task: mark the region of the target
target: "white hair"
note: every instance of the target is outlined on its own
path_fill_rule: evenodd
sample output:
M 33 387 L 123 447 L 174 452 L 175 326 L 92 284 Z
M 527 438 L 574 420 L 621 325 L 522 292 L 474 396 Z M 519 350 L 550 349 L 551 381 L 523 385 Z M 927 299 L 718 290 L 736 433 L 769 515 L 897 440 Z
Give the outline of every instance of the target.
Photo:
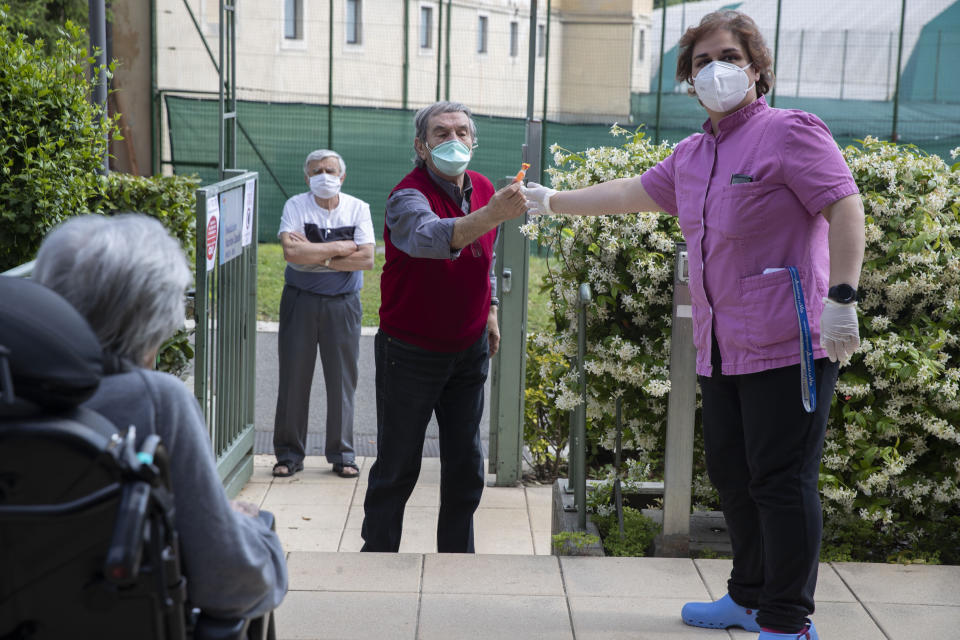
M 70 219 L 50 232 L 40 246 L 32 278 L 62 295 L 87 319 L 105 351 L 141 364 L 148 355 L 184 324 L 184 292 L 193 279 L 181 246 L 157 220 L 141 214 L 132 213 L 113 216 L 87 215 Z
M 459 102 L 447 101 L 440 101 L 422 108 L 417 112 L 414 118 L 415 132 L 415 137 L 426 145 L 427 131 L 430 118 L 437 114 L 462 112 L 467 116 L 472 140 L 476 145 L 477 139 L 477 132 L 476 125 L 473 119 L 471 110 L 465 105 Z M 420 167 L 425 166 L 425 162 L 419 155 L 415 153 L 415 166 Z
M 309 177 L 309 164 L 314 161 L 321 161 L 328 157 L 334 157 L 338 160 L 340 169 L 340 177 L 344 177 L 346 169 L 344 160 L 337 152 L 327 149 L 319 149 L 308 154 L 304 162 L 303 170 L 305 176 Z

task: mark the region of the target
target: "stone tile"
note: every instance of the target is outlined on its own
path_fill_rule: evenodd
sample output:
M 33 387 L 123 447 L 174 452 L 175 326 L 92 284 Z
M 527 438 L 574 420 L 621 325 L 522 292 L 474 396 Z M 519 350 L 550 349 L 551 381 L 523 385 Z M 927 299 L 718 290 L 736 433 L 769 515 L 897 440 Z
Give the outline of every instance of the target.
M 522 487 L 485 487 L 483 491 L 479 508 L 498 508 L 527 509 L 526 497 Z
M 352 501 L 356 487 L 354 481 L 347 481 L 343 484 L 337 484 L 321 482 L 314 482 L 295 484 L 272 484 L 264 502 L 266 508 L 277 505 L 348 505 Z
M 818 570 L 818 576 L 815 596 L 818 612 L 821 605 L 829 602 L 840 603 L 852 603 L 857 602 L 857 597 L 847 586 L 840 577 L 832 565 L 828 563 L 820 563 Z
M 364 517 L 364 510 L 362 502 L 355 501 L 350 508 L 348 518 L 345 527 L 347 529 L 361 529 Z
M 440 473 L 439 468 L 433 469 L 428 469 L 422 468 L 417 480 L 416 487 L 439 487 L 440 483 Z M 361 470 L 361 475 L 359 479 L 359 496 L 364 494 L 369 482 L 369 467 Z
M 548 485 L 530 485 L 524 487 L 528 504 L 532 507 L 545 507 L 550 508 L 552 505 L 552 486 Z
M 529 518 L 525 509 L 490 509 L 480 508 L 474 514 L 475 544 L 477 553 L 522 554 L 534 554 L 532 535 L 529 526 Z
M 364 542 L 361 536 L 361 531 L 358 527 L 357 529 L 345 529 L 341 538 L 338 551 L 343 552 L 360 552 L 364 543 Z
M 960 601 L 960 566 L 938 566 L 859 563 L 832 563 L 837 572 L 861 601 L 866 602 L 957 606 Z
M 556 640 L 573 639 L 565 599 L 560 596 L 538 596 L 455 594 L 426 594 L 422 596 L 418 634 L 418 640 L 490 640 L 545 639 Z
M 704 599 L 708 597 L 707 590 L 700 578 L 692 560 L 683 558 L 624 558 L 608 557 L 604 558 L 560 557 L 567 596 L 659 597 L 667 598 Z
M 414 640 L 416 634 L 418 593 L 381 593 L 306 591 L 290 591 L 276 613 L 277 635 L 284 640 L 342 640 L 346 638 L 361 638 L 365 640 Z
M 320 455 L 305 456 L 303 463 L 305 471 L 320 471 L 338 478 L 332 471 L 332 463 L 327 461 L 325 456 Z M 358 467 L 362 470 L 367 461 L 367 458 L 360 456 L 355 459 Z
M 923 634 L 893 635 L 886 636 L 870 617 L 865 609 L 858 603 L 832 602 L 818 603 L 816 613 L 812 617 L 820 638 L 841 638 L 845 640 L 913 640 L 931 637 Z M 756 640 L 758 634 L 735 628 L 728 631 L 734 640 Z
M 301 529 L 278 527 L 277 532 L 284 550 L 289 553 L 296 552 L 334 552 L 338 550 L 343 530 L 337 529 Z
M 316 529 L 342 529 L 346 521 L 348 510 L 347 504 L 337 505 L 287 505 L 279 504 L 268 508 L 275 515 L 278 528 Z
M 831 565 L 827 563 L 820 563 L 818 571 L 818 579 L 815 597 L 817 603 L 826 602 L 856 602 L 856 598 L 844 584 Z M 727 583 L 732 566 L 732 561 L 728 559 L 695 559 L 694 563 L 702 575 L 710 594 L 712 600 L 718 599 L 727 593 Z
M 431 507 L 435 508 L 439 507 L 440 501 L 440 496 L 439 487 L 435 485 L 428 485 L 418 484 L 414 489 L 406 504 L 407 507 Z
M 271 485 L 268 483 L 252 482 L 248 482 L 240 491 L 236 497 L 237 500 L 250 502 L 260 507 Z
M 440 486 L 441 474 L 439 468 L 432 468 L 422 467 L 417 482 L 417 486 Z
M 318 484 L 323 484 L 348 486 L 352 486 L 357 483 L 357 479 L 348 479 L 339 477 L 337 474 L 332 472 L 330 465 L 326 465 L 321 468 L 305 468 L 292 476 L 274 478 L 274 484 L 283 485 Z M 273 473 L 269 469 L 267 473 Z
M 264 467 L 272 469 L 273 464 L 275 463 L 276 459 L 273 455 L 263 454 L 255 454 L 253 457 L 254 468 L 262 468 Z
M 271 483 L 274 479 L 272 475 L 272 464 L 268 467 L 258 466 L 255 464 L 250 478 L 247 482 L 247 484 L 256 483 Z
M 556 557 L 486 555 L 474 554 L 427 554 L 424 560 L 422 593 L 455 594 L 552 595 L 562 596 L 564 592 L 558 563 Z
M 405 510 L 403 529 L 399 551 L 406 553 L 433 553 L 437 551 L 436 533 L 437 523 L 437 508 L 412 507 Z
M 552 532 L 548 529 L 534 529 L 532 534 L 534 543 L 534 551 L 536 555 L 552 555 Z
M 934 639 L 956 638 L 960 627 L 960 606 L 943 606 L 877 603 L 869 602 L 865 606 L 878 622 L 888 638 L 895 640 Z M 951 595 L 956 598 L 958 593 L 954 591 Z M 821 626 L 818 620 L 818 632 Z
M 423 555 L 416 554 L 292 552 L 288 557 L 289 589 L 295 591 L 310 591 L 395 592 L 419 593 Z
M 534 530 L 543 529 L 550 529 L 552 525 L 552 511 L 551 507 L 543 507 L 531 505 L 528 509 L 531 526 Z
M 421 468 L 421 472 L 429 470 L 439 472 L 441 468 L 441 462 L 439 457 L 426 457 L 422 459 Z
M 685 625 L 680 618 L 680 611 L 686 599 L 655 598 L 647 597 L 641 598 L 609 597 L 570 597 L 569 602 L 576 640 L 662 640 L 666 638 L 673 640 L 718 640 L 727 638 L 726 634 L 716 631 L 710 632 Z

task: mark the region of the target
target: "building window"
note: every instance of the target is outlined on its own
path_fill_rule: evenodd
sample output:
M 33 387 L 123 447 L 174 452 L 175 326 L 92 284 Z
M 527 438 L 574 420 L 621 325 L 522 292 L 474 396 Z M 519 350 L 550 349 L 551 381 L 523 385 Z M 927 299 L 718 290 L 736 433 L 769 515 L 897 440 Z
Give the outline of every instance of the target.
M 546 39 L 546 29 L 545 25 L 540 24 L 537 28 L 537 57 L 545 57 Z
M 420 47 L 423 49 L 428 49 L 432 48 L 432 35 L 433 29 L 432 27 L 433 7 L 420 7 Z
M 645 57 L 645 30 L 639 30 L 638 49 L 638 53 L 637 58 L 639 61 L 643 61 Z
M 298 40 L 303 39 L 303 27 L 302 0 L 284 0 L 284 39 Z
M 478 53 L 487 53 L 487 36 L 488 16 L 478 16 L 478 23 L 477 50 Z
M 517 57 L 519 50 L 519 23 L 513 20 L 510 24 L 510 34 L 509 55 L 512 57 Z
M 346 42 L 349 44 L 360 44 L 362 41 L 362 0 L 346 0 Z

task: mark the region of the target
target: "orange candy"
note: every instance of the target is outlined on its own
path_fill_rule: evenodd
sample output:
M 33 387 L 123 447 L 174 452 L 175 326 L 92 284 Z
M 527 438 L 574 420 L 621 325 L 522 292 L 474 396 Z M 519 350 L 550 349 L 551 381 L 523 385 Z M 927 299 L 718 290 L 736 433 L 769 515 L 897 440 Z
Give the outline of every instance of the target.
M 526 171 L 531 165 L 528 163 L 522 163 L 521 168 L 516 175 L 513 182 L 520 182 L 524 179 Z

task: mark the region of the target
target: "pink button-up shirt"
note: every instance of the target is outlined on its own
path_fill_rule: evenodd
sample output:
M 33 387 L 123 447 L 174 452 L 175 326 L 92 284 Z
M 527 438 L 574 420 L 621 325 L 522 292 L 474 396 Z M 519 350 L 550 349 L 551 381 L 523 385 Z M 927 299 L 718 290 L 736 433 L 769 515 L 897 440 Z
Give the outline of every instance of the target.
M 747 374 L 800 363 L 799 324 L 787 265 L 797 267 L 801 280 L 816 359 L 827 355 L 819 345 L 819 323 L 829 279 L 828 223 L 819 213 L 825 207 L 859 190 L 827 126 L 817 117 L 804 111 L 773 109 L 761 98 L 721 120 L 715 137 L 709 119 L 703 126 L 705 133 L 692 135 L 679 143 L 672 154 L 641 177 L 644 188 L 663 210 L 677 216 L 688 246 L 697 374 L 711 376 L 711 331 L 715 332 L 725 375 Z M 749 183 L 733 181 L 734 174 L 753 178 Z

